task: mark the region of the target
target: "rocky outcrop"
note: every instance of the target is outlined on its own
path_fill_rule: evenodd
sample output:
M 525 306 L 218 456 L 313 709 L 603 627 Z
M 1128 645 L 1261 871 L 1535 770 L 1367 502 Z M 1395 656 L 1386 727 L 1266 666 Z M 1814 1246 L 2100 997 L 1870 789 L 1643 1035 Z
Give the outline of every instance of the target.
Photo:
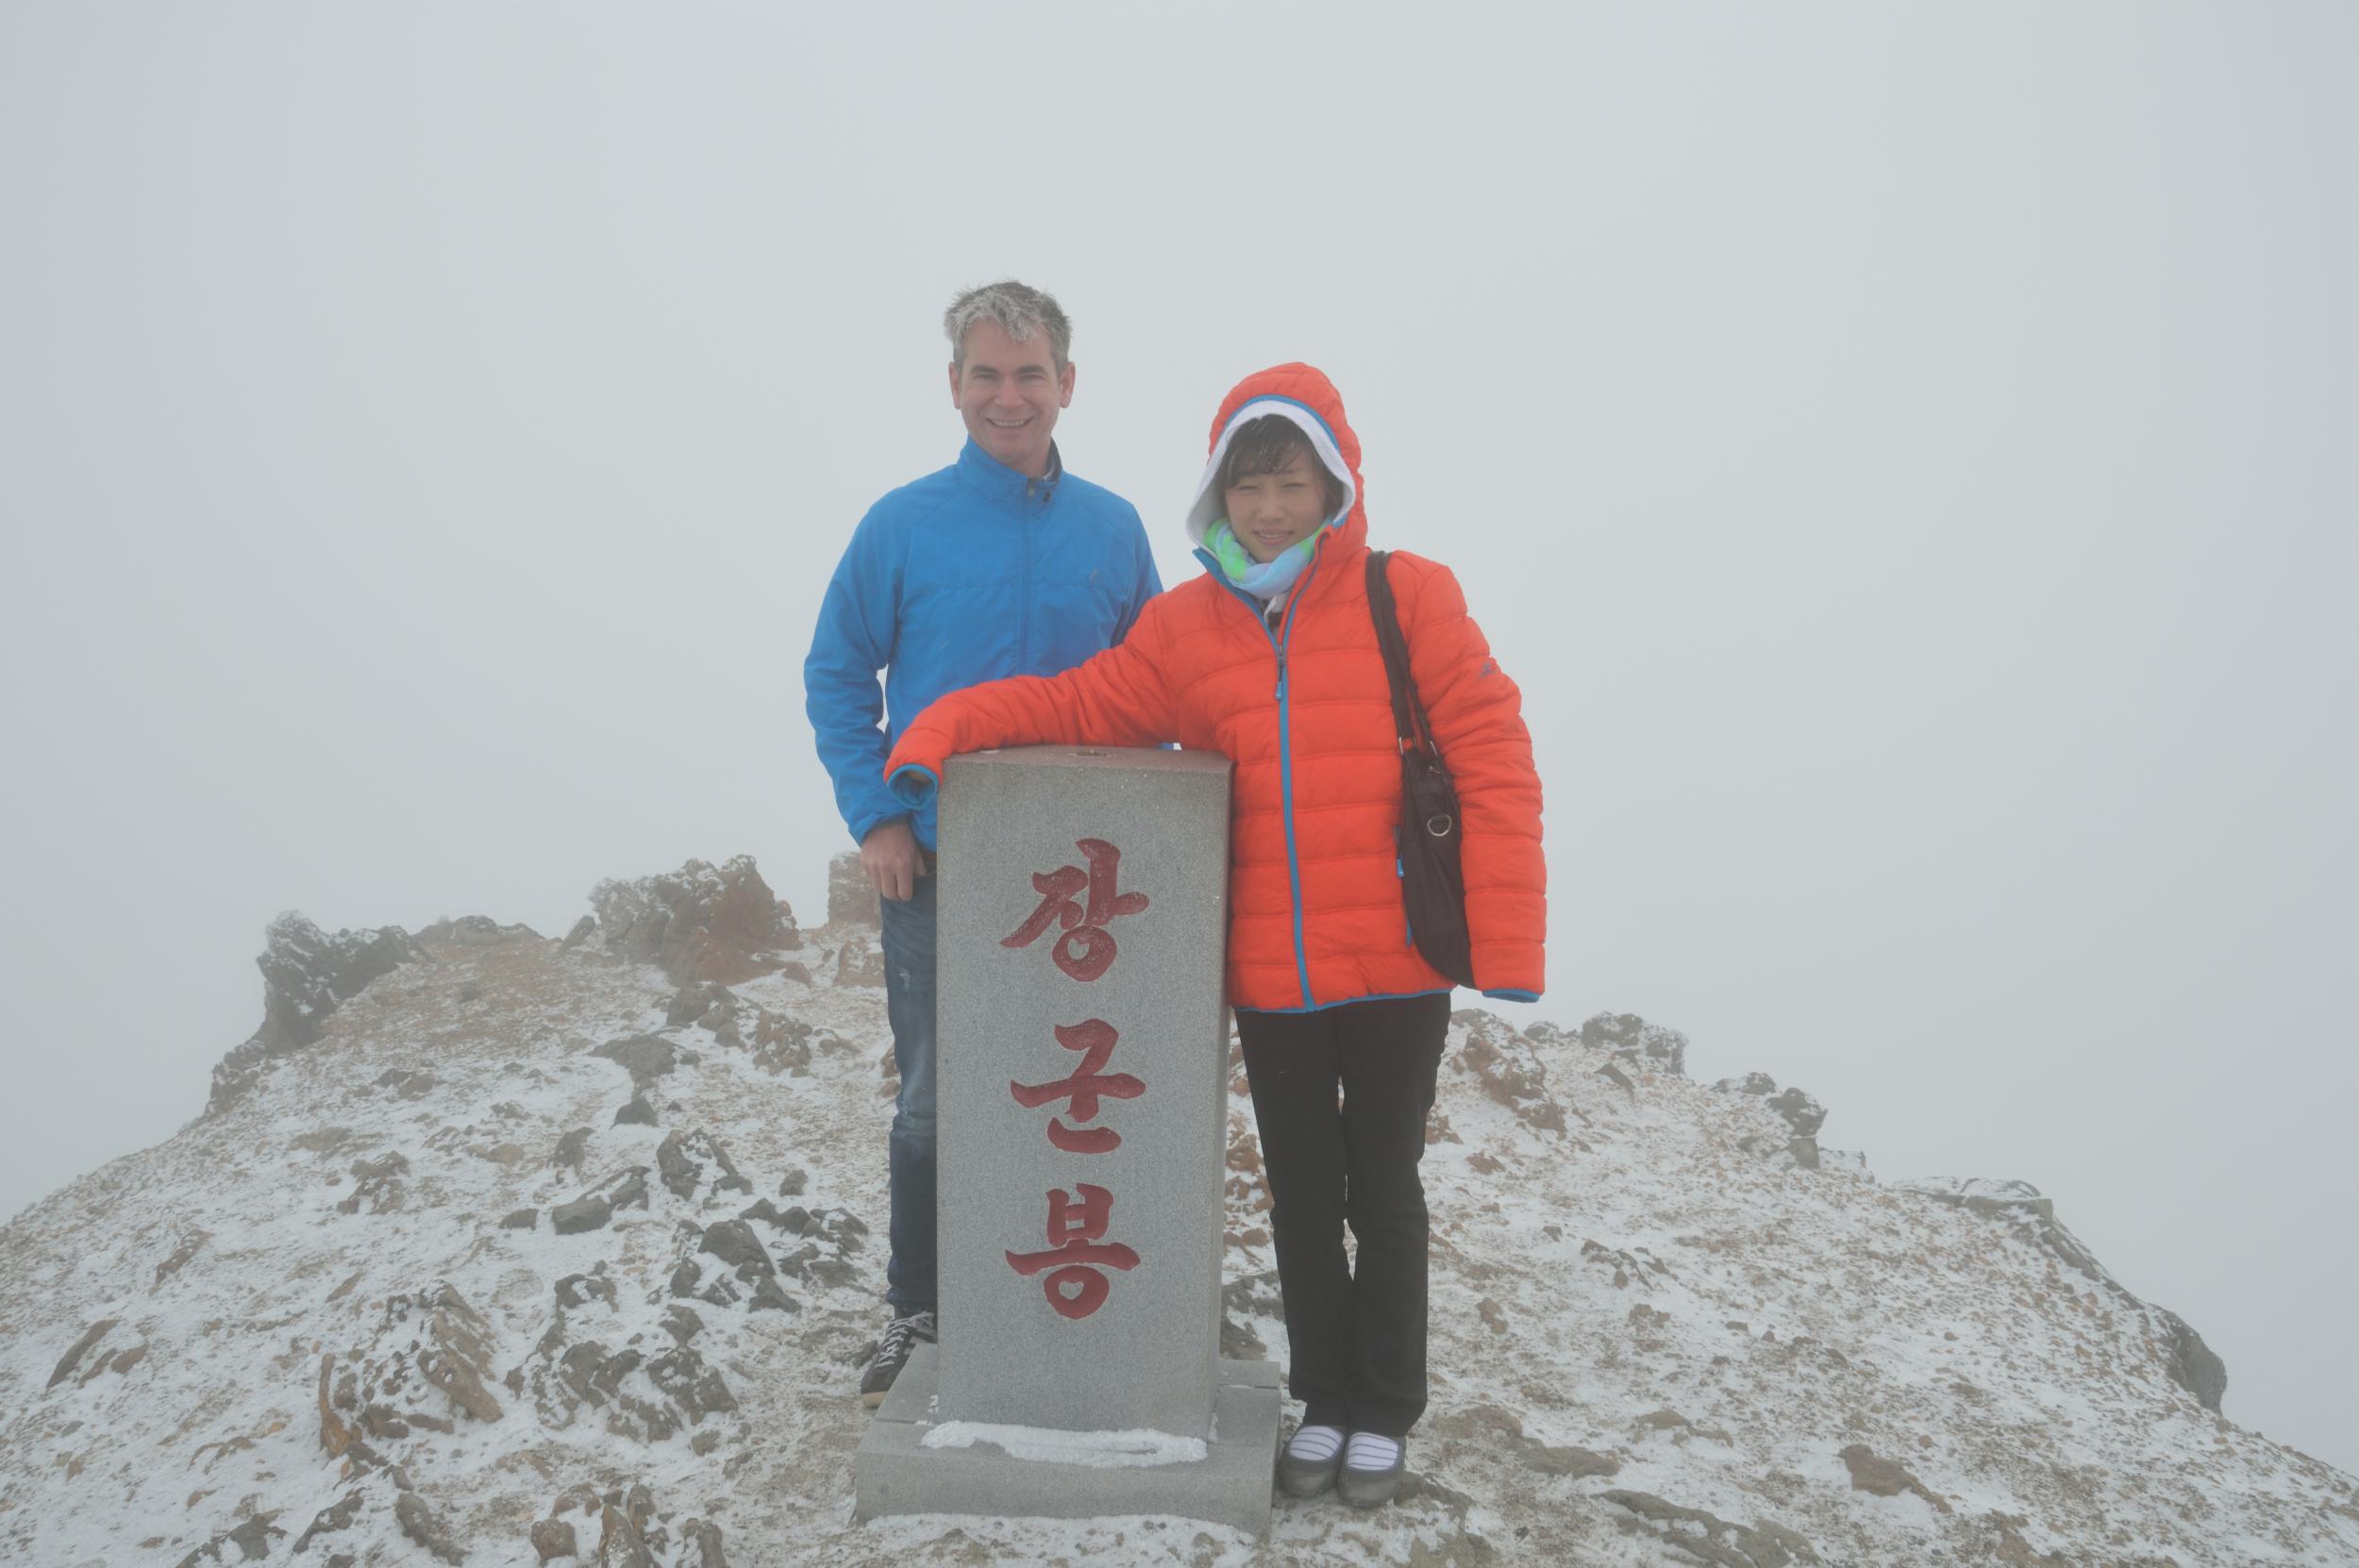
M 281 913 L 267 928 L 265 951 L 256 959 L 264 978 L 264 1019 L 253 1035 L 216 1063 L 206 1115 L 217 1115 L 245 1097 L 270 1063 L 317 1043 L 326 1018 L 375 979 L 425 955 L 401 926 L 341 931 L 329 937 L 299 911 Z
M 2053 1203 L 2028 1181 L 1982 1178 L 1937 1177 L 1904 1180 L 1892 1184 L 1893 1189 L 1999 1222 L 2120 1300 L 2126 1309 L 2144 1316 L 2148 1335 L 2168 1376 L 2213 1412 L 2219 1412 L 2229 1378 L 2223 1362 L 2192 1326 L 2175 1313 L 2133 1295 L 2097 1260 L 2085 1245 L 2055 1217 Z
M 1826 1108 L 1799 1088 L 1790 1087 L 1781 1092 L 1773 1076 L 1757 1071 L 1741 1076 L 1718 1080 L 1714 1086 L 1715 1091 L 1758 1097 L 1785 1122 L 1790 1130 L 1783 1142 L 1783 1151 L 1791 1155 L 1796 1164 L 1806 1169 L 1819 1169 L 1820 1156 L 1815 1135 L 1827 1117 Z M 1739 1144 L 1751 1152 L 1778 1152 L 1777 1141 L 1769 1141 L 1765 1151 L 1759 1136 L 1748 1135 Z
M 1577 1037 L 1584 1046 L 1608 1050 L 1634 1064 L 1683 1076 L 1687 1038 L 1682 1032 L 1649 1024 L 1636 1014 L 1600 1012 L 1584 1021 Z
M 716 867 L 693 859 L 676 873 L 632 880 L 601 882 L 590 894 L 603 950 L 628 961 L 659 964 L 676 986 L 702 982 L 737 983 L 782 969 L 788 960 L 780 956 L 803 945 L 791 912 L 761 878 L 751 857 L 740 855 Z
M 882 987 L 886 980 L 880 936 L 854 927 L 842 935 L 830 983 L 838 987 Z
M 498 946 L 510 942 L 544 940 L 530 926 L 520 924 L 502 925 L 487 916 L 470 915 L 454 919 L 446 917 L 421 929 L 413 940 L 420 948 L 428 949 L 448 947 L 479 949 Z
M 853 849 L 835 856 L 828 865 L 828 923 L 831 927 L 863 926 L 874 930 L 881 925 L 878 894 L 862 865 L 859 852 Z
M 1547 1070 L 1529 1038 L 1491 1013 L 1479 1009 L 1462 1009 L 1452 1015 L 1452 1024 L 1465 1028 L 1464 1043 L 1451 1059 L 1452 1069 L 1474 1076 L 1485 1093 L 1535 1130 L 1566 1134 L 1566 1108 L 1548 1092 Z
M 803 1076 L 809 1075 L 813 1030 L 801 1021 L 742 999 L 723 985 L 708 982 L 682 987 L 672 998 L 666 1013 L 667 1027 L 694 1025 L 708 1030 L 722 1047 L 749 1053 L 757 1066 L 769 1073 Z

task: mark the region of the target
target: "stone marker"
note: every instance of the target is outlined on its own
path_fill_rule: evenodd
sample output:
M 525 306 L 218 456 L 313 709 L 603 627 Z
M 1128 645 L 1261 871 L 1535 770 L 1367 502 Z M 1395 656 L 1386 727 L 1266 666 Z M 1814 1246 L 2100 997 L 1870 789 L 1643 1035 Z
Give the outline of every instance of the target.
M 1106 1513 L 1170 1512 L 1261 1531 L 1267 1524 L 1280 1395 L 1269 1362 L 1224 1362 L 1218 1355 L 1227 1083 L 1222 975 L 1227 907 L 1229 762 L 1208 753 L 1037 747 L 955 758 L 943 791 L 938 982 L 941 1337 L 938 1351 L 920 1350 L 877 1414 L 856 1460 L 859 1516 L 929 1510 L 1084 1517 Z

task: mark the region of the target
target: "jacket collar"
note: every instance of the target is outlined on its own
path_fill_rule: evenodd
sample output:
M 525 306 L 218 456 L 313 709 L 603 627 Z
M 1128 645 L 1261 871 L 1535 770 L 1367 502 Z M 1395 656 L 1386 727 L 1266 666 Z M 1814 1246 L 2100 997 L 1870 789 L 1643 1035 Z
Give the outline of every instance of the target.
M 994 459 L 970 437 L 962 450 L 955 467 L 962 481 L 993 498 L 1012 503 L 1032 498 L 1045 504 L 1052 499 L 1062 474 L 1061 456 L 1052 440 L 1046 475 L 1036 480 Z

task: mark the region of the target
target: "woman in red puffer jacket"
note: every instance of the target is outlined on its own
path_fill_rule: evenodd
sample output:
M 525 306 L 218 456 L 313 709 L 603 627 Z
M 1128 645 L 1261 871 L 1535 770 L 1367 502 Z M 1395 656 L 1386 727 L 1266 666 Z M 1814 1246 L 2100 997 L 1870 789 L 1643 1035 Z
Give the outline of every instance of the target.
M 1451 984 L 1410 941 L 1397 845 L 1402 782 L 1389 681 L 1370 615 L 1360 447 L 1332 385 L 1315 368 L 1291 363 L 1249 376 L 1230 392 L 1213 425 L 1210 459 L 1187 525 L 1206 575 L 1148 602 L 1125 642 L 1061 676 L 997 680 L 943 697 L 904 731 L 886 767 L 896 791 L 921 801 L 955 753 L 1029 743 L 1180 744 L 1232 759 L 1230 910 L 1226 966 L 1271 1188 L 1273 1232 L 1291 1350 L 1290 1388 L 1306 1413 L 1280 1460 L 1280 1483 L 1298 1496 L 1336 1484 L 1346 1501 L 1371 1505 L 1392 1496 L 1404 1468 L 1402 1439 L 1425 1409 L 1427 1211 L 1417 1168 L 1449 1015 Z M 1515 684 L 1499 669 L 1447 567 L 1399 552 L 1387 567 L 1415 684 L 1459 794 L 1473 979 L 1485 995 L 1532 1001 L 1542 992 L 1545 910 L 1540 789 Z M 1356 1277 L 1343 1246 L 1347 1220 L 1358 1243 Z

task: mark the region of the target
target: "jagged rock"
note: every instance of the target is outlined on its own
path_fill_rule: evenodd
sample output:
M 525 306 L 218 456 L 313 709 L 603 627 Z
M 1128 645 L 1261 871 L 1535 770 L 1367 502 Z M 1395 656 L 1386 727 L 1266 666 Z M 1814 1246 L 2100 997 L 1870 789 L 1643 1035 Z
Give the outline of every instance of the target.
M 1800 1089 L 1790 1086 L 1782 1092 L 1768 1097 L 1765 1104 L 1784 1119 L 1799 1138 L 1814 1138 L 1826 1118 L 1827 1112 L 1822 1105 Z
M 686 1413 L 691 1425 L 698 1425 L 706 1414 L 721 1411 L 735 1411 L 739 1408 L 717 1369 L 709 1366 L 698 1352 L 683 1344 L 646 1362 L 649 1379 Z
M 576 1127 L 561 1135 L 552 1160 L 553 1167 L 579 1169 L 585 1159 L 587 1144 L 593 1129 L 586 1127 Z
M 424 955 L 399 926 L 341 931 L 330 938 L 298 911 L 281 913 L 267 928 L 265 951 L 256 959 L 264 978 L 264 1020 L 248 1041 L 230 1050 L 215 1067 L 206 1115 L 218 1115 L 248 1093 L 271 1062 L 310 1046 L 319 1039 L 326 1017 L 376 978 Z
M 379 1075 L 371 1087 L 376 1089 L 390 1089 L 400 1098 L 408 1100 L 420 1099 L 436 1088 L 439 1081 L 432 1073 L 420 1070 L 391 1069 Z
M 2175 1313 L 2158 1307 L 2150 1309 L 2157 1314 L 2167 1336 L 2166 1371 L 2172 1380 L 2195 1395 L 2204 1407 L 2217 1414 L 2228 1382 L 2224 1363 L 2194 1328 Z
M 705 1179 L 705 1163 L 710 1160 L 722 1173 L 711 1182 L 711 1193 L 715 1195 L 730 1191 L 751 1193 L 753 1185 L 738 1171 L 719 1141 L 701 1127 L 690 1133 L 669 1133 L 659 1147 L 657 1157 L 659 1173 L 665 1187 L 682 1200 L 694 1199 L 697 1186 Z
M 708 982 L 699 982 L 680 987 L 675 993 L 667 1007 L 666 1026 L 681 1026 L 699 1021 L 720 998 L 730 994 L 726 987 Z
M 283 1538 L 287 1532 L 274 1525 L 279 1510 L 255 1513 L 234 1528 L 215 1537 L 182 1559 L 176 1568 L 197 1568 L 203 1564 L 239 1563 L 268 1558 L 270 1538 Z M 223 1548 L 233 1544 L 240 1550 L 237 1559 L 228 1558 Z
M 403 1490 L 398 1493 L 394 1508 L 395 1518 L 404 1535 L 442 1561 L 455 1565 L 464 1562 L 466 1554 L 451 1538 L 448 1528 L 415 1491 Z
M 675 1266 L 667 1284 L 668 1293 L 675 1297 L 688 1297 L 696 1295 L 702 1271 L 693 1259 L 683 1259 Z
M 1763 1098 L 1767 1107 L 1782 1117 L 1799 1139 L 1814 1139 L 1827 1116 L 1826 1108 L 1799 1087 L 1789 1087 L 1781 1093 L 1774 1078 L 1765 1073 L 1753 1072 L 1737 1078 L 1723 1078 L 1713 1085 L 1716 1090 Z
M 425 1332 L 411 1347 L 419 1371 L 455 1405 L 477 1420 L 497 1421 L 503 1410 L 485 1385 L 491 1326 L 447 1283 L 439 1284 L 421 1297 L 397 1293 L 387 1301 L 387 1320 L 390 1325 L 405 1318 L 414 1309 L 426 1313 Z
M 2025 1213 L 2043 1225 L 2054 1222 L 2053 1201 L 2042 1195 L 2033 1184 L 2018 1180 L 1937 1177 L 1907 1179 L 1891 1183 L 1892 1190 L 1919 1195 L 1985 1216 L 2007 1217 Z
M 756 1276 L 770 1276 L 776 1274 L 775 1264 L 748 1225 L 741 1219 L 719 1221 L 704 1230 L 700 1249 L 740 1271 L 741 1277 L 750 1280 Z
M 749 1301 L 749 1310 L 780 1310 L 793 1313 L 801 1311 L 801 1305 L 787 1294 L 775 1276 L 764 1276 L 755 1283 Z
M 1854 1443 L 1845 1447 L 1838 1453 L 1849 1472 L 1852 1488 L 1881 1496 L 1896 1496 L 1906 1491 L 1920 1496 L 1941 1513 L 1948 1514 L 1953 1511 L 1949 1502 L 1927 1489 L 1909 1472 L 1896 1461 L 1878 1457 L 1865 1444 Z
M 730 985 L 776 971 L 787 961 L 778 955 L 802 946 L 790 911 L 763 882 L 751 857 L 740 855 L 717 867 L 691 859 L 679 872 L 626 882 L 602 881 L 590 895 L 606 950 L 630 961 L 659 963 L 676 986 L 709 980 Z
M 420 947 L 442 947 L 486 948 L 519 940 L 543 941 L 531 927 L 521 924 L 502 925 L 487 916 L 471 915 L 454 919 L 444 918 L 422 929 L 413 940 Z
M 690 1518 L 681 1526 L 682 1551 L 674 1568 L 728 1568 L 723 1546 L 722 1531 L 718 1526 L 699 1518 Z
M 595 1048 L 591 1054 L 619 1063 L 628 1072 L 635 1089 L 643 1093 L 675 1069 L 680 1059 L 675 1043 L 659 1035 L 643 1034 L 611 1040 Z
M 808 1182 L 808 1173 L 800 1167 L 792 1167 L 787 1172 L 781 1181 L 778 1193 L 779 1196 L 796 1196 L 805 1193 Z
M 1548 1093 L 1545 1069 L 1529 1041 L 1494 1015 L 1479 1009 L 1462 1009 L 1452 1015 L 1452 1024 L 1466 1027 L 1465 1043 L 1452 1060 L 1456 1070 L 1474 1074 L 1488 1096 L 1512 1110 L 1527 1126 L 1563 1134 L 1567 1131 L 1564 1108 Z
M 880 903 L 876 888 L 862 864 L 858 850 L 839 854 L 829 861 L 827 921 L 830 927 L 863 926 L 873 929 L 880 926 Z
M 551 1210 L 552 1226 L 557 1235 L 575 1234 L 602 1227 L 610 1222 L 613 1207 L 603 1195 L 593 1193 L 572 1202 L 556 1206 Z
M 355 1214 L 365 1202 L 373 1215 L 399 1210 L 405 1194 L 405 1187 L 400 1178 L 411 1169 L 408 1159 L 396 1150 L 375 1161 L 357 1161 L 348 1169 L 355 1181 L 354 1191 L 335 1206 L 341 1213 Z
M 1622 1464 L 1618 1460 L 1575 1445 L 1557 1446 L 1531 1443 L 1521 1448 L 1521 1459 L 1526 1467 L 1540 1474 L 1581 1478 L 1594 1476 L 1609 1477 L 1618 1474 Z
M 1635 1517 L 1621 1522 L 1632 1532 L 1648 1535 L 1716 1568 L 1785 1568 L 1792 1563 L 1818 1563 L 1822 1560 L 1802 1536 L 1765 1521 L 1751 1528 L 1719 1518 L 1705 1510 L 1675 1505 L 1648 1493 L 1613 1489 L 1602 1493 L 1604 1498 Z
M 646 1168 L 643 1166 L 632 1166 L 608 1194 L 615 1209 L 635 1207 L 645 1209 L 649 1203 L 649 1190 L 646 1178 Z
M 538 1208 L 525 1208 L 511 1211 L 499 1222 L 499 1229 L 537 1229 L 539 1214 Z
M 171 1255 L 155 1266 L 149 1294 L 155 1294 L 192 1259 L 210 1238 L 210 1233 L 200 1229 L 194 1229 L 181 1241 Z
M 725 1048 L 749 1051 L 756 1064 L 766 1072 L 808 1076 L 813 1030 L 798 1020 L 767 1009 L 725 992 L 696 1019 Z M 751 1039 L 745 1033 L 750 1024 Z
M 676 1344 L 684 1346 L 705 1328 L 702 1319 L 691 1307 L 676 1302 L 666 1308 L 661 1327 L 675 1339 Z
M 648 1125 L 658 1125 L 658 1119 L 652 1107 L 644 1095 L 636 1095 L 616 1110 L 611 1126 Z
M 292 1552 L 297 1556 L 304 1555 L 313 1538 L 323 1534 L 340 1532 L 350 1527 L 363 1504 L 363 1495 L 357 1491 L 348 1493 L 334 1504 L 319 1511 L 292 1547 Z
M 54 1369 L 46 1386 L 53 1389 L 71 1375 L 83 1356 L 103 1339 L 121 1320 L 109 1317 L 91 1325 L 67 1351 Z
M 551 1518 L 536 1521 L 531 1527 L 529 1539 L 539 1561 L 545 1563 L 555 1558 L 575 1556 L 577 1552 L 577 1538 L 572 1522 Z
M 596 1560 L 599 1568 L 659 1568 L 640 1531 L 623 1512 L 611 1505 L 603 1507 L 601 1517 L 602 1533 Z
M 886 980 L 880 939 L 856 927 L 846 931 L 841 941 L 830 982 L 837 987 L 882 987 Z
M 1783 1140 L 1774 1140 L 1763 1134 L 1749 1134 L 1738 1140 L 1738 1146 L 1749 1152 L 1774 1155 L 1781 1152 L 1790 1155 L 1798 1166 L 1815 1171 L 1822 1167 L 1815 1134 L 1828 1114 L 1822 1105 L 1799 1088 L 1790 1087 L 1781 1093 L 1773 1076 L 1754 1071 L 1740 1077 L 1724 1078 L 1715 1083 L 1715 1090 L 1762 1098 L 1766 1106 L 1787 1123 L 1790 1131 Z
M 1687 1037 L 1681 1032 L 1648 1024 L 1636 1014 L 1599 1012 L 1582 1023 L 1579 1037 L 1583 1045 L 1601 1048 L 1641 1060 L 1648 1066 L 1683 1076 Z
M 568 951 L 576 949 L 596 933 L 598 926 L 595 916 L 585 914 L 579 918 L 562 941 L 560 949 Z
M 598 1301 L 612 1309 L 616 1301 L 616 1287 L 613 1280 L 598 1275 L 573 1274 L 560 1278 L 555 1288 L 555 1298 L 560 1309 L 578 1309 L 593 1301 Z

